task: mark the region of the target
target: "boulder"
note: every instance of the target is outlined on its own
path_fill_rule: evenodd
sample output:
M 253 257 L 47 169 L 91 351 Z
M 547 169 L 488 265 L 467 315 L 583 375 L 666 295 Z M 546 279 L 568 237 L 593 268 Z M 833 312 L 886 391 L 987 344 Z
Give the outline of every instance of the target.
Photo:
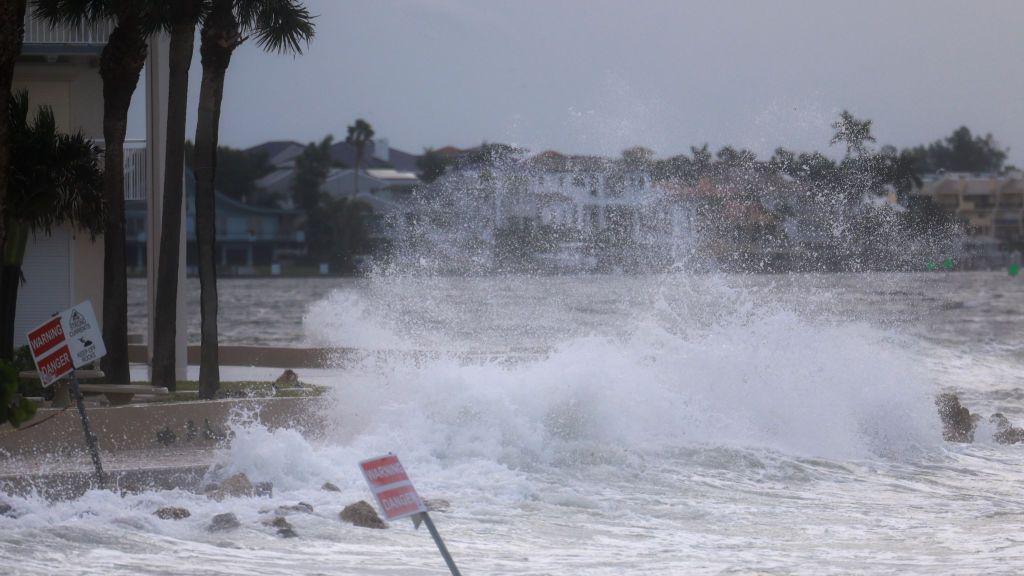
M 256 497 L 268 497 L 268 498 L 273 496 L 273 484 L 270 482 L 257 482 L 254 487 L 254 492 Z
M 314 509 L 312 505 L 304 502 L 300 502 L 294 505 L 282 506 L 277 507 L 277 514 L 286 515 L 290 513 L 301 513 L 310 514 L 314 513 Z
M 299 381 L 298 375 L 292 369 L 286 369 L 275 381 L 275 385 L 280 386 L 289 387 L 297 385 Z
M 155 515 L 161 519 L 166 520 L 178 520 L 190 517 L 191 513 L 188 509 L 180 507 L 163 507 L 154 512 Z
M 207 530 L 211 532 L 220 532 L 233 530 L 239 527 L 240 523 L 237 517 L 234 513 L 222 513 L 214 516 Z
M 451 506 L 450 502 L 444 499 L 425 499 L 423 502 L 429 512 L 448 512 Z
M 950 393 L 943 393 L 938 396 L 935 401 L 940 419 L 943 425 L 943 439 L 950 442 L 968 443 L 973 442 L 975 429 L 980 416 L 972 415 L 966 407 L 962 406 L 957 395 Z
M 383 529 L 387 527 L 385 523 L 380 518 L 375 510 L 370 504 L 365 501 L 361 501 L 347 506 L 340 512 L 340 518 L 345 521 L 359 527 L 375 529 Z
M 322 485 L 321 489 L 325 491 L 336 492 L 341 492 L 340 488 L 334 484 L 330 482 L 326 482 Z
M 996 413 L 991 416 L 989 420 L 996 428 L 996 432 L 993 437 L 995 441 L 1001 444 L 1015 444 L 1024 442 L 1024 429 L 1013 426 L 1009 420 L 1002 413 Z
M 177 436 L 173 430 L 166 426 L 156 433 L 156 439 L 159 444 L 163 446 L 171 446 L 176 442 Z
M 294 528 L 284 517 L 278 516 L 277 517 L 262 521 L 263 525 L 277 529 L 276 530 L 278 535 L 284 538 L 292 538 L 297 537 L 297 533 L 294 530 Z
M 214 484 L 206 487 L 204 491 L 207 496 L 213 500 L 220 501 L 227 497 L 252 497 L 255 493 L 254 487 L 248 477 L 243 473 L 238 473 L 225 480 L 218 485 Z
M 0 502 L 0 516 L 13 516 L 13 507 L 9 504 L 4 502 Z

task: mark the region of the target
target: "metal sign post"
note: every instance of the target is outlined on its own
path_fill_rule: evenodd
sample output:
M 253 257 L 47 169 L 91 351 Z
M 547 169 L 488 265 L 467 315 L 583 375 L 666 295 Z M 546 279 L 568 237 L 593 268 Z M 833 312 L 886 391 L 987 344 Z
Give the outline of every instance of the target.
M 84 399 L 80 389 L 79 381 L 74 371 L 72 371 L 70 377 L 70 389 L 77 406 L 81 421 L 85 438 L 94 467 L 96 477 L 99 488 L 104 488 L 106 483 L 96 439 L 95 435 L 92 434 L 89 419 L 85 407 Z
M 447 549 L 440 535 L 431 519 L 428 512 L 421 512 L 420 517 L 427 527 L 439 551 L 453 576 L 462 576 L 454 561 Z
M 427 511 L 426 507 L 416 491 L 398 458 L 393 453 L 360 462 L 360 467 L 366 481 L 383 512 L 386 519 L 392 521 L 409 516 L 417 529 L 421 521 L 426 524 L 428 529 L 452 575 L 457 576 L 461 575 Z
M 90 302 L 86 301 L 56 315 L 28 333 L 29 347 L 41 381 L 47 387 L 66 376 L 70 376 L 70 390 L 76 403 L 81 420 L 85 438 L 95 470 L 97 481 L 101 489 L 106 484 L 96 438 L 92 433 L 75 369 L 91 364 L 105 355 L 106 351 L 95 315 Z

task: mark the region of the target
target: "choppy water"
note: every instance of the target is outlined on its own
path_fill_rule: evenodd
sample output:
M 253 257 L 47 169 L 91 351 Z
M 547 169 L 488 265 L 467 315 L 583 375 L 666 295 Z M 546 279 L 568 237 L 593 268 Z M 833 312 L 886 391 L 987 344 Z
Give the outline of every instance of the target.
M 0 562 L 23 574 L 445 574 L 427 535 L 402 522 L 381 533 L 342 525 L 335 516 L 345 502 L 369 497 L 355 466 L 359 459 L 386 451 L 399 453 L 424 496 L 451 500 L 453 511 L 435 516 L 465 574 L 750 574 L 1017 574 L 1024 570 L 1024 446 L 943 444 L 932 399 L 940 389 L 958 390 L 973 411 L 1001 411 L 1024 424 L 1024 281 L 996 273 L 927 275 L 715 276 L 325 280 L 234 280 L 222 282 L 223 324 L 229 341 L 445 351 L 483 350 L 498 353 L 494 360 L 466 361 L 444 354 L 423 358 L 376 356 L 338 371 L 328 413 L 334 425 L 322 441 L 308 441 L 291 432 L 242 426 L 223 460 L 227 467 L 276 484 L 275 503 L 313 503 L 316 514 L 290 517 L 301 539 L 281 540 L 257 522 L 269 501 L 237 499 L 217 503 L 183 493 L 151 493 L 123 498 L 96 491 L 71 504 L 14 499 L 19 519 L 0 518 Z M 236 511 L 245 526 L 235 534 L 210 536 L 204 529 L 213 513 Z M 166 502 L 187 505 L 194 515 L 182 522 L 159 521 L 151 512 Z M 326 479 L 342 487 L 341 495 L 318 490 Z

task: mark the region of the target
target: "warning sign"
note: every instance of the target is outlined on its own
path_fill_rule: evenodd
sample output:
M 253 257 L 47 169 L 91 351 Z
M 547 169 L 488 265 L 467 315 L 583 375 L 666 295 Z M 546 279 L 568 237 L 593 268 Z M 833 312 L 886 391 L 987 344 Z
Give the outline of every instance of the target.
M 426 508 L 408 477 L 403 467 L 395 455 L 387 455 L 361 462 L 360 467 L 368 484 L 387 520 L 394 520 L 420 513 L 426 512 Z
M 91 364 L 105 355 L 106 351 L 101 332 L 90 302 L 86 301 L 61 313 L 61 324 L 66 337 L 75 368 L 80 368 Z
M 44 386 L 48 386 L 68 374 L 74 369 L 89 365 L 105 355 L 106 351 L 98 325 L 90 302 L 86 301 L 59 314 L 28 333 L 29 347 Z

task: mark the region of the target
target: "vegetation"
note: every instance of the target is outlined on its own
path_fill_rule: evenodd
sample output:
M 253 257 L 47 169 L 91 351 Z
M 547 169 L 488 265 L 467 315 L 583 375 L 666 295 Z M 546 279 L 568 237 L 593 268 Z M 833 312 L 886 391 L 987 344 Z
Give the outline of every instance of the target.
M 6 0 L 0 3 L 0 251 L 5 239 L 3 204 L 7 194 L 7 177 L 10 155 L 11 138 L 6 120 L 13 79 L 14 65 L 21 51 L 24 29 L 24 18 L 27 7 L 27 0 Z
M 36 414 L 36 406 L 20 394 L 18 390 L 19 382 L 18 373 L 12 363 L 6 360 L 0 360 L 0 424 L 8 423 L 15 427 L 19 427 L 23 423 L 31 419 Z
M 304 44 L 309 42 L 315 33 L 312 18 L 307 9 L 297 0 L 211 0 L 212 4 L 202 26 L 200 50 L 203 69 L 197 123 L 194 166 L 197 184 L 196 213 L 197 241 L 199 257 L 201 329 L 200 397 L 213 398 L 219 386 L 215 244 L 215 206 L 214 193 L 220 117 L 226 72 L 235 49 L 251 36 L 261 48 L 269 51 L 301 53 Z
M 21 92 L 10 98 L 7 125 L 11 138 L 11 160 L 6 179 L 7 195 L 2 204 L 6 234 L 3 250 L 0 283 L 0 358 L 10 359 L 13 353 L 14 323 L 19 285 L 22 281 L 22 266 L 30 233 L 49 234 L 53 227 L 68 223 L 95 235 L 102 231 L 106 209 L 102 173 L 98 166 L 98 149 L 81 134 L 67 135 L 57 131 L 52 109 L 42 106 L 33 120 L 29 120 L 29 98 L 27 92 Z
M 175 381 L 178 286 L 181 240 L 181 216 L 183 204 L 183 181 L 188 84 L 193 51 L 196 26 L 202 15 L 203 2 L 199 0 L 174 0 L 169 3 L 167 17 L 170 30 L 167 127 L 159 254 L 157 269 L 155 315 L 155 324 L 161 328 L 153 333 L 152 377 L 155 384 L 174 390 Z
M 424 152 L 417 160 L 417 167 L 420 171 L 420 178 L 423 182 L 428 184 L 433 182 L 444 175 L 451 163 L 450 159 L 444 155 L 431 148 L 427 148 Z
M 960 172 L 985 172 L 998 173 L 1004 169 L 1008 151 L 998 145 L 991 134 L 976 136 L 965 126 L 960 126 L 949 136 L 925 146 L 918 146 L 907 151 L 913 160 L 915 170 L 920 173 L 935 173 L 941 170 Z
M 359 194 L 359 173 L 362 166 L 366 145 L 371 142 L 374 135 L 374 131 L 370 124 L 361 118 L 356 120 L 354 124 L 349 126 L 346 141 L 349 144 L 354 147 L 356 153 L 353 174 L 354 185 L 353 189 L 355 194 Z
M 218 146 L 216 155 L 217 169 L 215 175 L 215 189 L 226 196 L 239 201 L 258 206 L 277 207 L 280 199 L 266 194 L 256 186 L 256 181 L 270 173 L 272 169 L 265 153 L 248 151 L 225 146 Z M 189 140 L 186 144 L 186 165 L 191 168 L 194 155 L 194 144 Z

